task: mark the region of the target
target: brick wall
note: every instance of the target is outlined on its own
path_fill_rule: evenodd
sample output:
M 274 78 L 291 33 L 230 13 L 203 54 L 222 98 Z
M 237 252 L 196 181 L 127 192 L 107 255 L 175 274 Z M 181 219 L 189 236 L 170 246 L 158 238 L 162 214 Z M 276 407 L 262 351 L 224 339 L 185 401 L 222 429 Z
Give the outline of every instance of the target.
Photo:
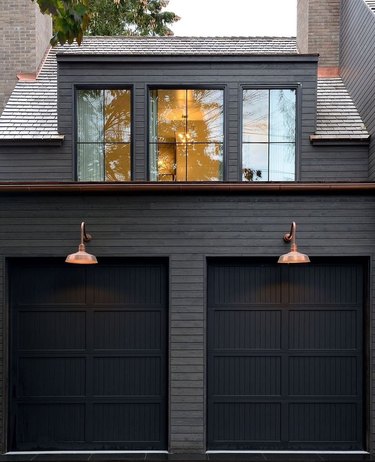
M 26 73 L 35 74 L 45 53 L 52 34 L 52 23 L 50 17 L 41 14 L 36 3 L 29 0 L 1 0 L 0 30 L 2 31 L 2 39 L 0 42 L 0 60 L 2 65 L 0 69 L 0 113 L 1 113 L 17 81 L 17 74 L 22 73 Z
M 340 23 L 341 0 L 298 0 L 297 7 L 297 45 L 301 53 L 320 53 L 319 65 L 322 67 L 334 67 L 338 68 L 339 64 Z

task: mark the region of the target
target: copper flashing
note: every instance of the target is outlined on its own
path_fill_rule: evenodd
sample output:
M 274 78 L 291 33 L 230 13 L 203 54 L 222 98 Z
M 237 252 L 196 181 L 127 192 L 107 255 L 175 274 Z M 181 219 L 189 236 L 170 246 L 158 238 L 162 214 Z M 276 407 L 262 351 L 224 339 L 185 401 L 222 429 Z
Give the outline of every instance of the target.
M 35 81 L 36 79 L 36 73 L 21 73 L 17 74 L 17 79 L 20 81 L 28 82 Z
M 70 183 L 66 182 L 52 183 L 39 182 L 31 183 L 8 182 L 4 183 L 0 183 L 0 193 L 46 193 L 67 194 L 71 193 L 76 194 L 110 194 L 114 193 L 135 194 L 143 193 L 150 194 L 166 194 L 170 193 L 175 194 L 249 194 L 270 193 L 274 194 L 317 193 L 358 193 L 371 194 L 375 193 L 375 182 L 357 183 L 346 183 L 342 182 L 338 183 L 245 183 L 241 182 L 233 183 L 148 183 L 143 182 L 121 183 Z
M 323 78 L 335 78 L 340 77 L 340 68 L 338 67 L 326 67 L 318 66 L 318 77 Z

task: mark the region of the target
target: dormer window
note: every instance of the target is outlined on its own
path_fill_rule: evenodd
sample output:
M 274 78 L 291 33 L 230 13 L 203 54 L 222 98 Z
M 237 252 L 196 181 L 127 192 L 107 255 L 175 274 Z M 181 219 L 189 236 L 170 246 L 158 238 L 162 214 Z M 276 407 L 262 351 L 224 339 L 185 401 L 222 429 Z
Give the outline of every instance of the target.
M 101 181 L 116 182 L 131 181 L 131 92 L 127 89 L 79 89 L 77 94 L 77 181 Z
M 244 89 L 243 94 L 243 121 L 242 144 L 242 181 L 294 181 L 296 176 L 296 89 Z
M 223 89 L 212 89 L 196 88 L 194 89 L 155 89 L 150 92 L 149 109 L 150 118 L 149 123 L 149 177 L 151 181 L 183 182 L 190 181 L 223 181 L 223 145 L 224 141 L 223 102 Z

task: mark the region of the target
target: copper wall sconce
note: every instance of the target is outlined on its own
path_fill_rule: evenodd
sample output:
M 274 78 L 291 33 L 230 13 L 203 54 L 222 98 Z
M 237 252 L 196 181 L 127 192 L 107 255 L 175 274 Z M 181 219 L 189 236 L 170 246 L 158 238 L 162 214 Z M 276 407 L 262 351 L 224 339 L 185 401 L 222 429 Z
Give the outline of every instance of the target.
M 283 238 L 286 243 L 291 243 L 291 249 L 289 253 L 280 256 L 277 263 L 285 264 L 308 263 L 310 263 L 310 260 L 308 256 L 297 251 L 296 236 L 296 223 L 292 221 L 291 229 L 289 234 L 285 234 Z
M 78 252 L 71 254 L 67 256 L 65 262 L 73 264 L 98 264 L 97 258 L 93 255 L 86 252 L 85 243 L 89 242 L 92 238 L 91 234 L 86 233 L 85 222 L 81 222 L 81 241 L 78 248 Z

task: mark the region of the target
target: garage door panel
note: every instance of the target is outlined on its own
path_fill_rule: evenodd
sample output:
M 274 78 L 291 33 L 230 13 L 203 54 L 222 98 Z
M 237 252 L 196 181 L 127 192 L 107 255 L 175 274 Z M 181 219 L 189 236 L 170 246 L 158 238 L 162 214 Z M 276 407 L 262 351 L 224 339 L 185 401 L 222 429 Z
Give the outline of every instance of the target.
M 72 268 L 73 271 L 65 272 L 63 279 L 61 276 L 61 270 L 56 269 L 53 265 L 48 268 L 27 267 L 19 268 L 19 273 L 16 278 L 19 280 L 19 285 L 23 289 L 15 291 L 12 295 L 14 302 L 18 305 L 35 305 L 39 306 L 48 305 L 71 304 L 78 305 L 85 304 L 86 300 L 86 292 L 82 291 L 82 287 L 85 283 L 85 273 L 83 268 L 79 267 Z
M 162 280 L 162 273 L 160 265 L 136 265 L 132 267 L 118 267 L 102 268 L 98 267 L 95 272 L 93 283 L 94 304 L 99 305 L 103 304 L 108 305 L 160 305 L 165 303 L 164 284 Z
M 209 294 L 210 300 L 212 305 L 252 305 L 280 303 L 281 299 L 280 282 L 280 272 L 272 265 L 239 265 L 217 266 L 213 265 L 209 274 L 209 287 L 216 288 Z
M 289 278 L 289 304 L 327 305 L 338 305 L 340 306 L 361 303 L 363 291 L 363 279 L 362 268 L 358 265 L 351 265 L 315 264 L 304 267 L 302 272 L 298 267 L 298 265 L 288 268 Z
M 22 350 L 78 350 L 86 348 L 86 313 L 81 311 L 67 311 L 63 312 L 55 311 L 19 311 L 18 316 L 18 348 Z
M 213 359 L 215 374 L 213 382 L 215 395 L 237 395 L 235 396 L 248 395 L 271 396 L 280 395 L 281 389 L 280 377 L 281 357 L 269 356 L 258 357 L 260 356 L 244 357 L 217 356 Z M 236 380 L 232 379 L 236 376 Z
M 259 350 L 257 349 L 278 350 L 281 346 L 281 336 L 280 332 L 281 320 L 281 312 L 272 310 L 261 310 L 257 309 L 251 310 L 236 310 L 229 306 L 226 311 L 225 309 L 216 310 L 213 316 L 213 334 L 212 339 L 213 343 L 212 348 Z
M 51 440 L 58 443 L 65 442 L 85 441 L 85 405 L 76 403 L 52 404 L 36 404 L 19 404 L 17 411 L 17 429 L 19 449 L 30 450 L 47 449 L 51 449 Z
M 135 311 L 131 310 L 127 311 L 112 311 L 94 311 L 94 348 L 97 350 L 109 349 L 118 350 L 130 350 L 135 349 L 158 350 L 161 348 L 161 311 Z
M 363 374 L 362 365 L 363 267 L 361 263 L 313 263 L 309 265 L 272 265 L 272 270 L 266 265 L 243 260 L 209 260 L 208 269 L 208 449 L 319 450 L 363 450 Z M 280 294 L 275 298 L 270 296 L 271 303 L 257 303 L 266 300 L 267 283 L 272 294 Z M 231 295 L 239 289 L 241 296 Z
M 11 298 L 11 382 L 9 450 L 124 450 L 165 449 L 167 444 L 167 362 L 167 266 L 160 260 L 102 260 L 100 264 L 77 269 L 75 265 L 66 265 L 63 261 L 51 260 L 46 261 L 18 260 L 10 264 Z M 36 294 L 32 288 L 34 282 L 39 292 L 47 285 L 46 294 Z M 22 297 L 22 305 L 17 304 L 25 283 L 29 288 Z
M 57 357 L 45 358 L 21 357 L 19 360 L 19 380 L 20 386 L 18 387 L 19 397 L 50 397 L 73 396 L 84 396 L 86 385 L 86 362 L 85 358 L 65 358 Z
M 160 403 L 100 403 L 93 405 L 93 417 L 94 421 L 93 432 L 93 440 L 96 442 L 128 442 L 134 445 L 140 442 L 152 443 L 160 441 Z M 106 426 L 101 425 L 101 422 L 109 422 Z
M 354 443 L 358 440 L 358 425 L 357 405 L 354 403 L 294 403 L 289 406 L 289 435 L 291 442 L 325 442 L 329 441 L 333 443 L 343 442 L 347 444 L 351 442 Z
M 289 312 L 289 348 L 295 350 L 354 350 L 360 346 L 357 336 L 357 311 L 352 309 L 348 310 L 310 310 L 293 310 Z
M 161 392 L 160 386 L 161 380 L 161 357 L 95 357 L 93 366 L 94 370 L 94 394 L 98 396 L 130 396 L 135 395 L 158 396 Z
M 226 442 L 228 448 L 233 447 L 232 444 L 236 442 L 240 444 L 239 449 L 244 442 L 250 443 L 255 442 L 271 442 L 280 441 L 281 435 L 281 407 L 279 403 L 216 403 L 214 409 L 214 440 L 222 443 Z
M 289 357 L 289 393 L 292 397 L 294 395 L 317 396 L 357 396 L 357 363 L 358 361 L 356 357 L 311 357 L 299 356 L 299 357 Z

